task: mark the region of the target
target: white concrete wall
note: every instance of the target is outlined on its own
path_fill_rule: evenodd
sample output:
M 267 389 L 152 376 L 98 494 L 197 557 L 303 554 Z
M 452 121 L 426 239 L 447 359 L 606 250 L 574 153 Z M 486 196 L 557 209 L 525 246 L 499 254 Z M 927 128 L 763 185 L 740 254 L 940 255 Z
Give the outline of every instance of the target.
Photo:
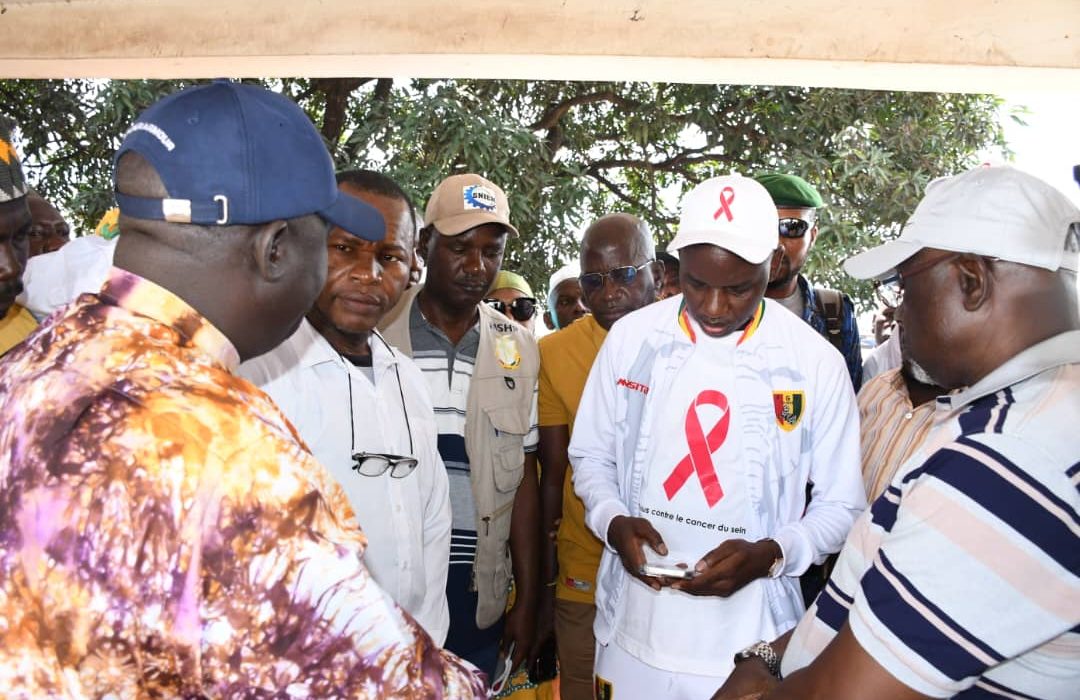
M 0 77 L 186 77 L 279 75 L 657 80 L 1000 92 L 1015 89 L 1080 91 L 1080 0 L 689 0 L 392 0 L 0 0 Z

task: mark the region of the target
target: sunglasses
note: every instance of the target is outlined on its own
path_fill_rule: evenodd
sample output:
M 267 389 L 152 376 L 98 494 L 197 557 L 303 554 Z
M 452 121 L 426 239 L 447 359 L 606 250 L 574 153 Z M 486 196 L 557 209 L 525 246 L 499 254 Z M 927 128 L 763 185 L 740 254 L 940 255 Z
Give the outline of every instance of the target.
M 795 239 L 802 238 L 811 227 L 811 223 L 803 219 L 797 218 L 784 218 L 779 220 L 779 236 L 783 238 L 788 238 Z
M 651 259 L 641 265 L 637 266 L 626 266 L 614 268 L 602 273 L 593 272 L 580 275 L 579 280 L 584 295 L 590 295 L 604 288 L 606 278 L 610 278 L 617 286 L 628 286 L 633 283 L 639 272 L 656 260 Z
M 525 322 L 532 318 L 536 312 L 536 298 L 530 297 L 521 297 L 515 299 L 508 304 L 501 300 L 494 298 L 484 299 L 484 303 L 500 313 L 506 315 L 506 310 L 509 306 L 510 314 L 516 321 Z

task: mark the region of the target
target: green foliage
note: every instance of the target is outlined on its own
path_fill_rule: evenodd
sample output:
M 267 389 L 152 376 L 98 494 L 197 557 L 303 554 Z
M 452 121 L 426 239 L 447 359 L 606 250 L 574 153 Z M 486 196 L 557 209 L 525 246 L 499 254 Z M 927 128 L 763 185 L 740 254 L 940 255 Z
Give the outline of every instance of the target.
M 829 206 L 821 213 L 821 232 L 806 271 L 817 282 L 843 289 L 870 304 L 869 290 L 844 276 L 839 264 L 844 257 L 897 233 L 931 179 L 973 166 L 978 153 L 994 148 L 1006 153 L 1000 122 L 1001 101 L 991 96 L 721 85 L 453 80 L 356 79 L 276 79 L 261 82 L 294 98 L 320 126 L 338 166 L 379 168 L 399 181 L 421 204 L 440 179 L 453 172 L 479 172 L 502 186 L 510 197 L 513 220 L 524 235 L 511 242 L 505 266 L 523 273 L 538 291 L 555 268 L 577 255 L 577 234 L 592 218 L 613 211 L 627 211 L 647 219 L 662 244 L 674 235 L 679 197 L 697 182 L 717 174 L 786 171 L 801 174 L 818 187 Z M 0 102 L 20 126 L 29 179 L 75 216 L 77 228 L 88 231 L 111 201 L 111 156 L 125 128 L 142 108 L 184 83 L 155 81 L 65 81 L 0 81 Z
M 73 228 L 77 231 L 92 231 L 103 213 L 112 205 L 112 156 L 119 145 L 124 131 L 141 111 L 157 100 L 192 81 L 178 81 L 2 80 L 0 84 L 0 100 L 6 115 L 17 123 L 22 141 L 22 155 L 27 177 L 45 197 L 63 206 L 74 217 Z

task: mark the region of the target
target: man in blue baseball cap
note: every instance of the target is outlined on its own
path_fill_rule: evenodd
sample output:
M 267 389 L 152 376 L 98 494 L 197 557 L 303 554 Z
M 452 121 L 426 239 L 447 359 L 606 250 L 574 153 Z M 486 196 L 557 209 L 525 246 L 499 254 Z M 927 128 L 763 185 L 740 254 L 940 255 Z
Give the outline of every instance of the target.
M 471 666 L 436 648 L 427 634 L 372 581 L 361 559 L 367 543 L 342 488 L 316 460 L 269 397 L 233 373 L 240 361 L 268 351 L 294 331 L 324 285 L 329 224 L 366 239 L 381 239 L 385 224 L 376 209 L 339 192 L 329 154 L 312 124 L 295 103 L 257 87 L 219 81 L 171 95 L 146 110 L 128 132 L 116 156 L 115 182 L 121 229 L 112 269 L 98 294 L 86 294 L 50 319 L 0 367 L 0 572 L 0 688 L 27 697 L 181 696 L 234 697 L 286 693 L 306 697 L 483 696 L 483 680 Z

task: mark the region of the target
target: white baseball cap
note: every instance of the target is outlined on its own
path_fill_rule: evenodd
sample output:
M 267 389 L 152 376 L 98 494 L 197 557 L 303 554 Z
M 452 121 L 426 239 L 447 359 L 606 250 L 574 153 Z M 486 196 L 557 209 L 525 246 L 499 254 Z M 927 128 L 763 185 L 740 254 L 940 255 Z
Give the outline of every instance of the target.
M 578 261 L 571 261 L 559 269 L 550 277 L 549 281 L 548 294 L 549 306 L 552 304 L 551 300 L 556 291 L 557 287 L 562 283 L 570 279 L 576 279 L 581 275 L 580 266 Z
M 851 257 L 844 262 L 845 272 L 858 279 L 884 278 L 900 264 L 926 247 L 956 252 L 976 254 L 1053 270 L 1063 269 L 1078 271 L 1078 254 L 1065 252 L 1065 243 L 1070 227 L 1080 223 L 1080 209 L 1053 186 L 1025 172 L 1007 166 L 1003 167 L 979 167 L 958 175 L 935 180 L 928 185 L 925 195 L 904 227 L 899 238 Z
M 767 190 L 755 180 L 734 174 L 709 179 L 698 185 L 684 197 L 678 232 L 667 248 L 669 253 L 675 253 L 682 248 L 697 244 L 711 244 L 725 249 L 755 265 L 765 261 L 779 245 L 779 219 L 776 207 Z
M 580 275 L 580 266 L 578 261 L 571 261 L 554 273 L 549 280 L 549 285 L 546 300 L 547 308 L 551 313 L 551 318 L 558 330 L 559 325 L 557 317 L 554 311 L 557 299 L 557 289 L 559 285 L 568 280 L 577 279 Z

